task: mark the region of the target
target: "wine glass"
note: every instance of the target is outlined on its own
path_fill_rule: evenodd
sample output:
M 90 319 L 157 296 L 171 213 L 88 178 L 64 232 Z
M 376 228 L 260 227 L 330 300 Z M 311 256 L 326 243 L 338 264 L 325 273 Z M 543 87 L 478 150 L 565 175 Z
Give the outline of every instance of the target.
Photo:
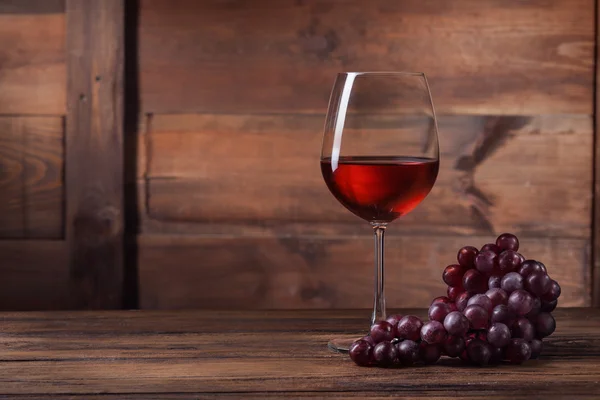
M 322 142 L 321 167 L 323 177 L 330 191 L 339 202 L 353 213 L 372 225 L 375 241 L 375 279 L 374 304 L 371 323 L 386 319 L 384 284 L 384 234 L 389 223 L 413 210 L 430 192 L 438 175 L 439 163 L 439 153 L 436 118 L 427 80 L 423 73 L 398 72 L 350 72 L 338 74 L 331 93 Z M 347 351 L 354 338 L 339 338 L 329 341 L 329 348 L 338 351 Z

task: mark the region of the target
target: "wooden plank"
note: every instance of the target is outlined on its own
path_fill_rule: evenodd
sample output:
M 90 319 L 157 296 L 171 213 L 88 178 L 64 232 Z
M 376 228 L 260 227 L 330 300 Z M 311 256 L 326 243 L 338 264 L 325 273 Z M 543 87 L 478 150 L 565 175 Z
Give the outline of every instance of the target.
M 0 0 L 0 14 L 45 14 L 64 13 L 64 0 Z
M 140 82 L 142 111 L 151 113 L 324 112 L 335 73 L 342 71 L 404 70 L 426 72 L 429 77 L 436 106 L 441 113 L 511 114 L 526 115 L 567 113 L 592 115 L 594 52 L 594 2 L 586 0 L 524 2 L 519 0 L 481 2 L 472 0 L 448 1 L 403 1 L 375 0 L 366 4 L 360 0 L 352 0 L 341 3 L 328 0 L 265 0 L 251 2 L 140 0 Z
M 25 1 L 17 2 L 2 1 L 0 5 L 0 72 L 0 114 L 65 115 L 66 105 L 65 33 L 65 15 L 59 9 L 54 13 L 24 14 L 4 13 L 9 4 L 15 4 L 16 10 L 27 9 L 35 10 L 37 5 L 48 4 L 39 10 L 51 8 L 55 1 L 44 2 L 38 1 L 33 3 Z
M 592 243 L 592 286 L 593 300 L 592 304 L 596 307 L 600 307 L 600 89 L 600 53 L 596 49 L 595 58 L 596 75 L 595 80 L 595 113 L 594 117 L 593 176 L 593 208 L 591 216 L 592 233 L 591 237 Z M 596 1 L 596 24 L 600 24 L 600 8 Z M 596 34 L 596 44 L 600 43 L 600 30 L 597 25 Z
M 0 240 L 0 286 L 0 310 L 48 310 L 69 308 L 69 303 L 68 287 L 69 277 L 66 243 L 62 241 L 27 240 L 23 241 Z
M 152 309 L 205 308 L 280 309 L 368 307 L 372 301 L 372 281 L 373 245 L 369 230 L 365 225 L 364 235 L 357 237 L 338 236 L 316 237 L 203 237 L 168 235 L 143 235 L 138 238 L 139 256 L 140 308 Z M 491 237 L 421 236 L 390 236 L 386 243 L 386 272 L 388 303 L 390 307 L 426 307 L 433 298 L 445 294 L 445 286 L 441 279 L 443 267 L 454 262 L 458 249 L 467 244 L 480 246 L 490 241 Z M 577 239 L 556 239 L 528 238 L 522 240 L 523 255 L 545 261 L 550 273 L 562 286 L 561 306 L 581 306 L 590 304 L 589 277 L 590 273 L 588 241 Z
M 197 397 L 222 394 L 235 398 L 264 394 L 268 397 L 316 397 L 333 396 L 370 398 L 393 393 L 397 396 L 449 398 L 517 398 L 542 396 L 551 399 L 598 396 L 597 378 L 600 353 L 600 312 L 596 309 L 559 309 L 554 313 L 557 320 L 557 331 L 547 339 L 540 359 L 529 361 L 520 366 L 506 365 L 473 369 L 462 366 L 458 361 L 444 358 L 433 366 L 396 369 L 358 368 L 345 355 L 329 352 L 325 346 L 328 339 L 353 332 L 364 332 L 367 320 L 365 310 L 269 312 L 170 312 L 36 313 L 2 313 L 4 349 L 0 358 L 0 396 L 68 396 L 101 395 L 110 398 L 152 398 L 180 398 L 185 394 Z M 425 317 L 424 310 L 399 310 Z M 435 385 L 431 383 L 432 375 L 436 377 Z
M 63 169 L 64 165 L 63 146 L 63 119 L 55 117 L 0 117 L 0 164 L 3 177 L 0 180 L 0 237 L 9 238 L 61 238 L 63 230 Z
M 328 191 L 319 171 L 319 156 L 323 120 L 320 116 L 280 115 L 260 116 L 238 115 L 154 115 L 149 125 L 151 133 L 140 135 L 140 169 L 145 180 L 140 181 L 140 208 L 148 213 L 141 230 L 149 233 L 161 231 L 169 232 L 196 233 L 218 229 L 217 225 L 237 225 L 281 230 L 284 225 L 290 227 L 289 233 L 297 233 L 303 224 L 315 229 L 320 225 L 326 231 L 330 225 L 344 226 L 349 229 L 360 224 L 359 220 L 339 204 Z M 495 117 L 487 116 L 444 116 L 440 118 L 441 168 L 436 185 L 427 199 L 410 214 L 405 217 L 393 228 L 408 231 L 468 234 L 495 234 L 509 230 L 523 235 L 590 238 L 589 216 L 591 208 L 592 119 L 584 116 Z M 403 122 L 402 118 L 377 118 L 372 126 L 384 135 Z M 165 229 L 158 229 L 155 222 L 162 223 Z M 164 223 L 173 223 L 170 230 Z
M 68 0 L 66 4 L 68 64 L 68 104 L 66 142 L 67 153 L 66 168 L 67 202 L 66 235 L 70 250 L 70 264 L 75 301 L 80 307 L 105 308 L 121 308 L 123 273 L 123 89 L 123 0 L 100 1 Z

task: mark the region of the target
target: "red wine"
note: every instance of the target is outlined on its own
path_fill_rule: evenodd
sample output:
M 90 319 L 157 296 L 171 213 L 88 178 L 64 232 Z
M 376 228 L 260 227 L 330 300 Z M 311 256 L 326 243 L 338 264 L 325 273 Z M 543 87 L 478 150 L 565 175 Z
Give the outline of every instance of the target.
M 408 213 L 418 205 L 429 193 L 437 177 L 439 166 L 439 160 L 424 158 L 396 157 L 363 157 L 348 156 L 340 157 L 335 170 L 330 158 L 321 160 L 321 168 L 324 179 L 332 194 L 348 209 L 361 218 L 370 222 L 388 222 Z

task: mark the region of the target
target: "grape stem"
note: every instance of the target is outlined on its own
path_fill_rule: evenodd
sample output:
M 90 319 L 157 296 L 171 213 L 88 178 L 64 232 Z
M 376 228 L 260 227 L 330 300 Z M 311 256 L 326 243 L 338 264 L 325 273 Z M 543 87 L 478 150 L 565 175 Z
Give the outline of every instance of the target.
M 375 244 L 375 268 L 374 291 L 374 307 L 371 322 L 373 324 L 378 321 L 386 319 L 385 289 L 384 284 L 384 236 L 386 228 L 386 223 L 372 223 L 373 227 Z

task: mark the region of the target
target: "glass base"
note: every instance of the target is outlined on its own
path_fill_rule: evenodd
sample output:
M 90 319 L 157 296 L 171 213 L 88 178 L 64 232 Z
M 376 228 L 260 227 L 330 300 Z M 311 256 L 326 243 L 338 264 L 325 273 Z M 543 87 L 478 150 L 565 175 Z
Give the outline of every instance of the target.
M 344 353 L 348 353 L 350 347 L 353 342 L 361 338 L 363 336 L 351 335 L 346 335 L 348 336 L 343 336 L 335 338 L 330 340 L 327 345 L 329 349 L 335 352 Z

